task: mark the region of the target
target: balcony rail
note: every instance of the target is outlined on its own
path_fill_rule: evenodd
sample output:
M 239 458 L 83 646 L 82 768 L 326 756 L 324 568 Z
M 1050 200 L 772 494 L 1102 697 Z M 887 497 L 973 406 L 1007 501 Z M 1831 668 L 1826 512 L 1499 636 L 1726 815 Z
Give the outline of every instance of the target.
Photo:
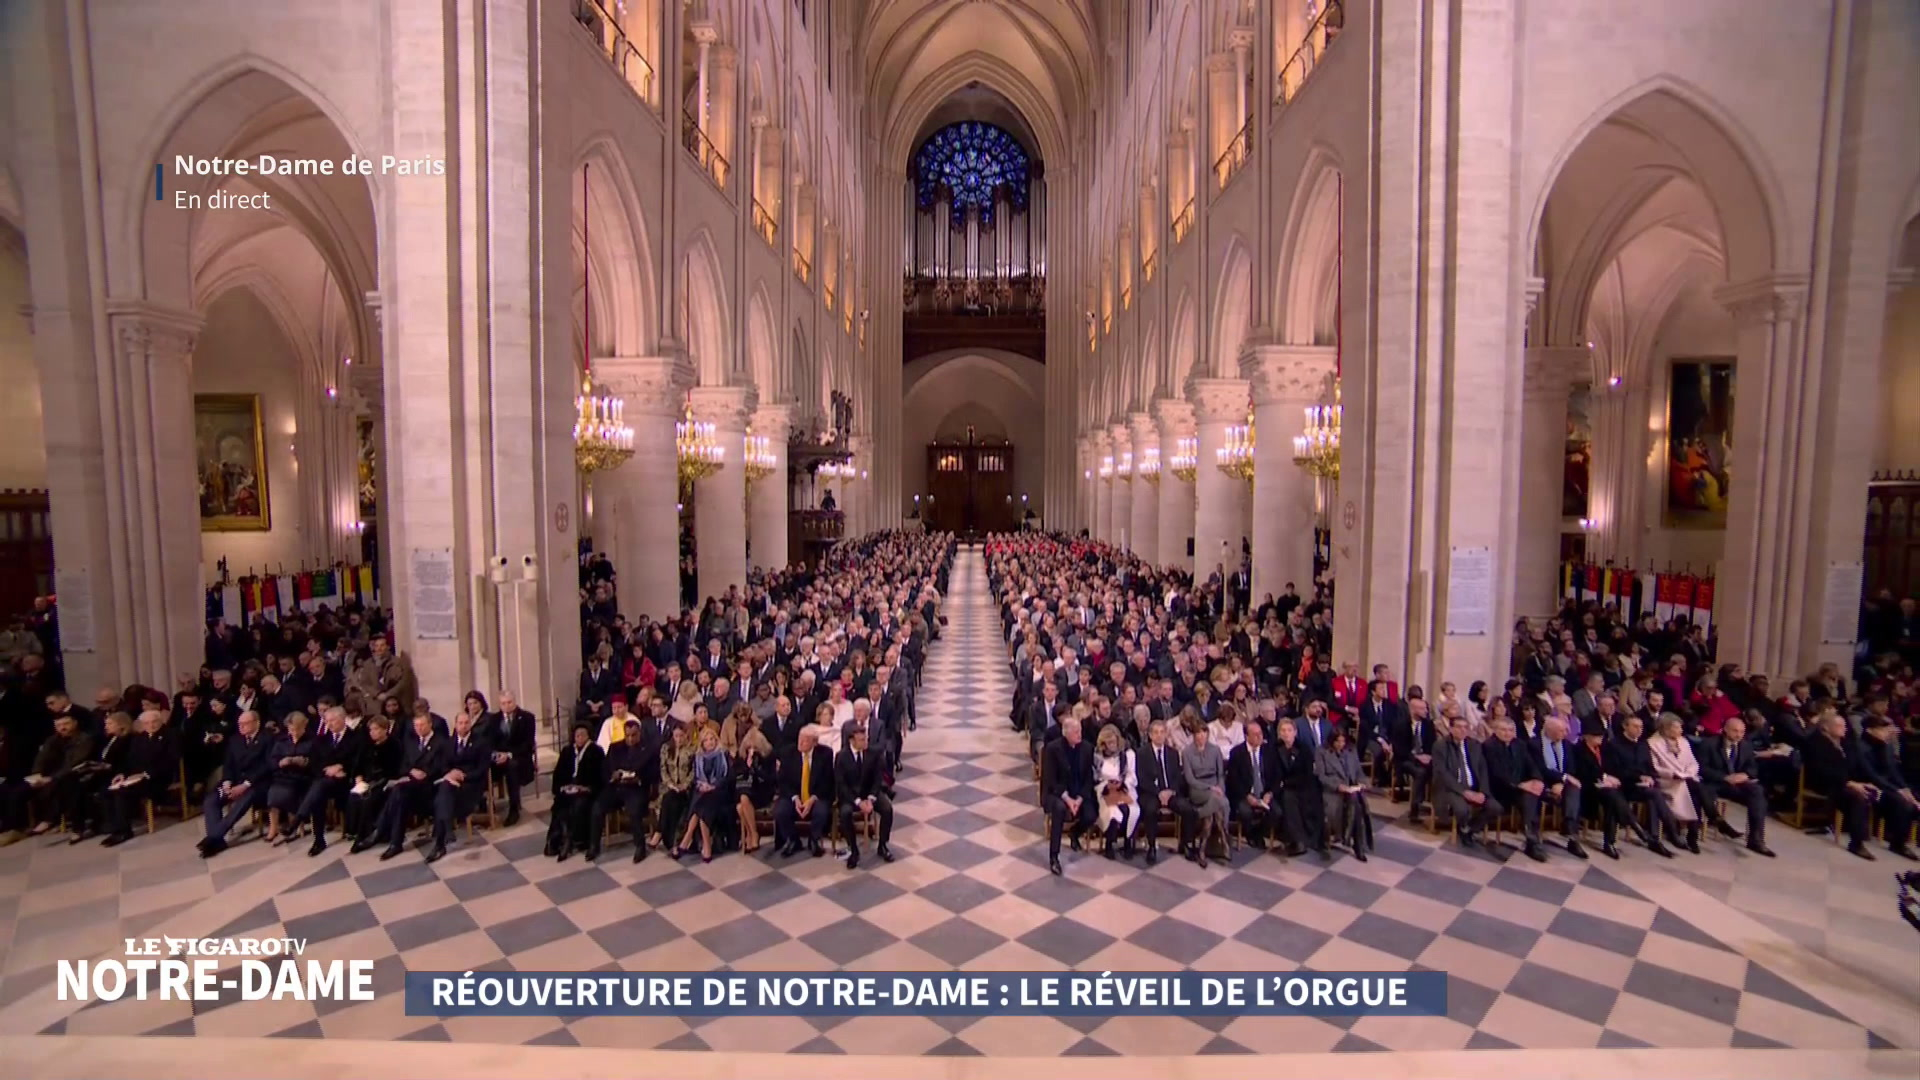
M 795 274 L 803 284 L 810 284 L 812 277 L 812 267 L 810 262 L 799 249 L 794 249 L 792 257 L 793 269 Z
M 1276 75 L 1276 104 L 1284 106 L 1293 100 L 1316 68 L 1319 61 L 1332 41 L 1338 36 L 1344 23 L 1344 0 L 1326 0 L 1325 5 L 1309 26 L 1300 43 Z
M 1121 309 L 1125 311 L 1130 309 L 1132 294 L 1132 290 L 1130 286 L 1123 286 L 1120 292 L 1120 297 Z
M 1143 261 L 1141 269 L 1142 275 L 1142 284 L 1150 283 L 1153 279 L 1157 270 L 1158 258 L 1158 252 L 1147 255 Z
M 1194 199 L 1189 199 L 1172 223 L 1172 229 L 1173 239 L 1176 244 L 1182 242 L 1191 230 L 1194 224 L 1195 204 Z
M 836 302 L 836 297 L 835 290 L 830 286 L 823 286 L 822 293 L 823 304 L 827 311 L 832 312 L 835 310 Z
M 1243 165 L 1251 158 L 1252 120 L 1248 119 L 1229 142 L 1226 148 L 1213 164 L 1219 189 L 1224 190 Z
M 700 127 L 694 115 L 683 110 L 683 145 L 709 174 L 717 185 L 724 190 L 730 163 L 718 150 Z
M 574 0 L 574 17 L 596 41 L 622 78 L 650 108 L 654 105 L 654 69 L 626 35 L 619 22 L 607 10 L 601 0 Z
M 756 197 L 752 202 L 753 220 L 755 229 L 766 243 L 771 247 L 775 244 L 778 231 L 777 221 L 766 207 Z

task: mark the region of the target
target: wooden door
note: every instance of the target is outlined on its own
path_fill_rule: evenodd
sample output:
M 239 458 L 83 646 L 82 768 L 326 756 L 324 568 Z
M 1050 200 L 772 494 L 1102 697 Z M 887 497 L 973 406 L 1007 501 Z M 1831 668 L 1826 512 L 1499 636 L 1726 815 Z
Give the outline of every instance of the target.
M 929 444 L 927 462 L 927 487 L 920 510 L 928 528 L 968 536 L 1017 529 L 1020 511 L 1014 485 L 1012 445 L 981 445 L 969 442 L 964 444 Z

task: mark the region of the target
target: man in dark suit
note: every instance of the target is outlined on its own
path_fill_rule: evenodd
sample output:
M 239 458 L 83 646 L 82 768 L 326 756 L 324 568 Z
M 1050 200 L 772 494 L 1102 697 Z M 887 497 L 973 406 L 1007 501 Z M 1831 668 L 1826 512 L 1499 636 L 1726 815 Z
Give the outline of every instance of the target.
M 834 765 L 834 785 L 838 800 L 841 832 L 848 845 L 847 869 L 855 869 L 859 865 L 860 857 L 856 812 L 878 816 L 879 827 L 876 853 L 884 862 L 892 862 L 894 858 L 889 846 L 893 814 L 892 802 L 882 789 L 883 753 L 869 750 L 869 728 L 857 719 L 848 723 L 843 732 L 845 743 Z
M 1582 800 L 1582 781 L 1575 773 L 1575 755 L 1579 748 L 1578 743 L 1569 739 L 1565 722 L 1557 716 L 1550 716 L 1542 724 L 1540 733 L 1528 742 L 1528 748 L 1539 771 L 1542 784 L 1541 801 L 1545 804 L 1557 803 L 1562 811 L 1562 830 L 1565 847 L 1569 854 L 1581 859 L 1588 858 L 1578 839 Z
M 1249 844 L 1264 848 L 1269 834 L 1275 830 L 1280 816 L 1278 805 L 1279 757 L 1264 746 L 1265 738 L 1263 726 L 1255 718 L 1243 722 L 1245 741 L 1234 747 L 1228 756 L 1226 785 L 1230 814 L 1238 821 Z
M 1319 700 L 1309 700 L 1305 707 L 1305 714 L 1297 726 L 1300 739 L 1308 744 L 1316 753 L 1330 741 L 1338 722 L 1328 716 L 1326 704 Z
M 430 864 L 444 857 L 454 822 L 475 812 L 485 804 L 487 796 L 487 775 L 492 762 L 491 747 L 475 734 L 473 717 L 464 711 L 455 717 L 448 767 L 435 784 L 434 805 L 433 846 L 424 860 Z
M 1648 804 L 1650 819 L 1656 826 L 1641 838 L 1655 854 L 1672 858 L 1672 853 L 1660 842 L 1662 837 L 1677 838 L 1677 823 L 1664 792 L 1660 789 L 1650 749 L 1642 737 L 1643 725 L 1638 716 L 1630 716 L 1623 722 L 1621 737 L 1607 741 L 1603 757 L 1607 773 L 1618 778 L 1623 799 L 1629 803 L 1640 802 Z
M 1860 761 L 1865 778 L 1875 789 L 1873 801 L 1884 826 L 1884 832 L 1889 849 L 1894 855 L 1913 861 L 1920 861 L 1908 843 L 1910 826 L 1920 801 L 1903 775 L 1896 748 L 1899 732 L 1892 719 L 1882 712 L 1869 712 L 1863 720 L 1859 751 Z
M 260 730 L 261 717 L 252 711 L 239 715 L 236 732 L 227 742 L 220 784 L 209 786 L 203 806 L 207 834 L 198 846 L 202 858 L 214 857 L 227 847 L 225 836 L 257 805 L 263 805 L 272 771 L 271 742 Z
M 1377 696 L 1384 691 L 1377 689 L 1375 701 L 1368 704 L 1370 709 L 1377 702 L 1382 712 L 1393 717 L 1393 727 L 1381 730 L 1381 735 L 1390 740 L 1392 769 L 1395 777 L 1408 783 L 1411 805 L 1408 821 L 1418 821 L 1431 794 L 1435 742 L 1444 741 L 1445 734 L 1430 719 L 1424 698 L 1405 704 L 1383 701 Z
M 762 731 L 778 759 L 797 744 L 800 731 L 810 722 L 795 710 L 793 698 L 783 693 L 775 698 L 775 712 L 762 723 Z M 661 698 L 655 697 L 654 702 L 661 702 Z
M 1049 869 L 1055 876 L 1063 873 L 1059 858 L 1062 832 L 1070 829 L 1072 850 L 1080 851 L 1080 834 L 1095 826 L 1097 805 L 1093 788 L 1094 772 L 1092 746 L 1083 740 L 1080 721 L 1068 715 L 1060 724 L 1061 737 L 1047 744 L 1043 753 L 1042 781 L 1043 807 L 1049 817 Z
M 1448 736 L 1434 744 L 1432 758 L 1432 776 L 1438 791 L 1435 799 L 1436 809 L 1444 808 L 1454 822 L 1461 823 L 1460 842 L 1464 847 L 1475 847 L 1480 843 L 1479 832 L 1498 819 L 1503 811 L 1502 804 L 1492 795 L 1488 767 L 1481 746 L 1468 738 L 1468 723 L 1464 718 L 1456 719 Z
M 651 791 L 644 779 L 651 761 L 653 771 L 657 776 L 659 748 L 657 740 L 649 745 L 641 720 L 630 719 L 624 724 L 623 737 L 606 752 L 604 766 L 605 784 L 594 797 L 585 844 L 589 863 L 598 858 L 608 815 L 616 808 L 624 811 L 634 844 L 633 862 L 639 863 L 646 855 L 645 813 Z
M 517 824 L 521 816 L 521 787 L 533 781 L 536 769 L 536 720 L 532 713 L 519 708 L 512 692 L 503 692 L 499 699 L 500 710 L 485 716 L 485 728 L 476 733 L 491 747 L 491 777 L 501 779 L 508 794 L 508 811 L 503 823 L 507 828 Z
M 1281 791 L 1279 803 L 1287 835 L 1287 854 L 1291 857 L 1302 855 L 1307 847 L 1314 848 L 1323 861 L 1330 861 L 1332 855 L 1325 827 L 1324 790 L 1316 768 L 1317 750 L 1300 737 L 1297 724 L 1290 718 L 1282 718 L 1278 723 L 1277 743 L 1270 749 L 1278 764 L 1276 781 Z
M 1502 717 L 1495 721 L 1491 737 L 1480 747 L 1486 760 L 1490 792 L 1504 805 L 1517 805 L 1521 808 L 1524 838 L 1524 853 L 1536 862 L 1545 862 L 1547 858 L 1540 844 L 1540 827 L 1541 805 L 1546 789 L 1544 776 L 1527 746 L 1517 738 L 1515 726 L 1510 718 Z
M 775 837 L 784 858 L 797 853 L 800 843 L 798 824 L 802 819 L 810 824 L 809 846 L 813 857 L 822 857 L 829 821 L 828 806 L 832 803 L 834 782 L 832 753 L 819 744 L 813 729 L 803 728 L 798 735 L 796 743 L 780 752 L 777 781 L 778 795 L 774 805 Z
M 1347 710 L 1357 726 L 1357 748 L 1364 758 L 1370 751 L 1377 756 L 1384 753 L 1400 769 L 1406 753 L 1395 745 L 1396 733 L 1407 725 L 1409 712 L 1406 703 L 1394 701 L 1388 696 L 1388 684 L 1383 680 L 1375 680 L 1370 686 L 1365 700 Z M 1416 793 L 1415 802 L 1416 809 L 1421 803 Z
M 1701 771 L 1701 786 L 1706 800 L 1723 799 L 1743 804 L 1747 812 L 1746 847 L 1755 853 L 1767 857 L 1775 855 L 1764 843 L 1764 831 L 1768 810 L 1764 788 L 1759 779 L 1759 764 L 1752 745 L 1747 741 L 1744 718 L 1736 715 L 1727 718 L 1719 737 L 1703 741 L 1697 756 Z M 1733 839 L 1742 836 L 1721 817 L 1715 822 L 1722 832 Z
M 1171 813 L 1178 822 L 1178 850 L 1184 852 L 1192 836 L 1195 816 L 1192 806 L 1185 798 L 1182 766 L 1178 751 L 1167 742 L 1167 722 L 1156 718 L 1149 724 L 1148 741 L 1136 755 L 1137 794 L 1142 808 L 1140 831 L 1146 838 L 1146 862 L 1151 866 L 1159 860 L 1157 844 L 1161 815 Z
M 1059 688 L 1053 679 L 1042 681 L 1039 698 L 1031 703 L 1025 729 L 1029 737 L 1031 754 L 1037 761 L 1044 746 L 1056 738 L 1063 722 L 1070 710 L 1059 701 Z
M 314 737 L 310 759 L 311 780 L 295 815 L 294 828 L 302 821 L 310 821 L 313 831 L 313 840 L 308 852 L 309 856 L 317 856 L 325 850 L 326 808 L 330 803 L 338 808 L 344 830 L 350 793 L 353 783 L 352 770 L 359 759 L 365 734 L 347 727 L 345 709 L 336 706 L 325 710 L 322 721 L 322 730 Z
M 412 740 L 404 745 L 399 774 L 388 784 L 388 793 L 375 834 L 376 838 L 384 838 L 388 846 L 379 857 L 384 861 L 398 856 L 404 849 L 406 819 L 411 814 L 427 815 L 433 812 L 437 782 L 449 767 L 451 752 L 448 739 L 435 733 L 430 715 L 416 714 L 413 719 L 414 733 Z

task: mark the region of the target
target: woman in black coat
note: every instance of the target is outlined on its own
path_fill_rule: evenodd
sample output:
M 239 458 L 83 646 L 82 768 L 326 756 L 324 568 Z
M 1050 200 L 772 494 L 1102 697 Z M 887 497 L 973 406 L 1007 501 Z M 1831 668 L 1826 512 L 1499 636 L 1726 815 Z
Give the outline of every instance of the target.
M 138 733 L 130 740 L 125 758 L 100 797 L 108 832 L 102 846 L 113 847 L 132 839 L 131 822 L 147 800 L 159 800 L 179 775 L 178 749 L 164 726 L 165 715 L 149 709 L 141 714 Z
M 592 739 L 591 728 L 585 724 L 575 724 L 571 743 L 561 751 L 552 778 L 553 801 L 545 849 L 547 855 L 563 861 L 576 851 L 584 851 L 592 848 L 591 813 L 597 796 L 605 783 L 604 752 Z

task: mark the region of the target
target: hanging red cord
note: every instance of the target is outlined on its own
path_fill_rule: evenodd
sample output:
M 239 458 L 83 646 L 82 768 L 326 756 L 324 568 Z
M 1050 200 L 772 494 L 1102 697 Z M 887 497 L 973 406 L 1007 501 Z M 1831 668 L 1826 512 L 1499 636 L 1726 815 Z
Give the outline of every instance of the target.
M 1344 177 L 1336 173 L 1336 324 L 1335 328 L 1336 344 L 1336 387 L 1340 381 L 1342 366 L 1342 348 L 1343 272 L 1343 215 Z

